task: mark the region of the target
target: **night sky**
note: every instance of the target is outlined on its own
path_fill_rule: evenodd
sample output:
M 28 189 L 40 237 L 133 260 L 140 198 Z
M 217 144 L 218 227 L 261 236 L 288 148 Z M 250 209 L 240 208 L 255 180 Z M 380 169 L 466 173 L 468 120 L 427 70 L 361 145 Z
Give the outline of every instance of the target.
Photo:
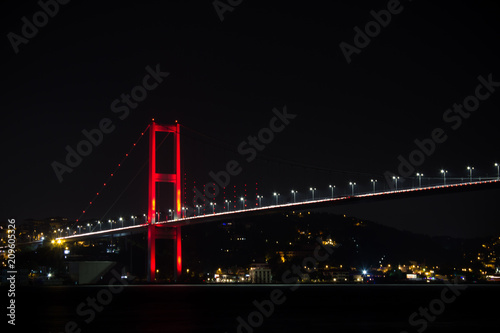
M 290 200 L 290 189 L 296 189 L 304 198 L 312 185 L 324 196 L 329 194 L 328 184 L 335 184 L 340 194 L 349 193 L 348 181 L 356 181 L 359 191 L 370 191 L 372 178 L 378 179 L 378 187 L 388 186 L 383 174 L 387 171 L 398 173 L 399 155 L 407 158 L 417 147 L 414 141 L 431 138 L 433 130 L 440 127 L 446 137 L 414 172 L 439 179 L 441 167 L 449 170 L 448 178 L 467 177 L 466 165 L 473 165 L 475 176 L 496 176 L 495 162 L 500 162 L 498 131 L 500 95 L 500 74 L 499 51 L 500 13 L 494 1 L 469 1 L 443 4 L 420 0 L 402 2 L 396 7 L 394 1 L 337 2 L 244 1 L 227 11 L 221 6 L 218 13 L 212 1 L 158 1 L 89 3 L 73 1 L 63 5 L 44 22 L 37 1 L 9 1 L 3 5 L 0 23 L 3 35 L 1 72 L 2 84 L 2 220 L 63 216 L 76 220 L 151 121 L 182 124 L 183 166 L 186 174 L 187 204 L 194 181 L 200 188 L 209 181 L 209 172 L 223 170 L 230 159 L 241 163 L 242 173 L 230 180 L 240 197 L 246 188 L 249 199 L 257 192 L 270 201 L 272 192 L 282 192 L 281 200 Z M 332 210 L 415 232 L 463 237 L 498 236 L 500 230 L 498 201 L 500 190 L 488 190 L 340 207 Z M 141 169 L 147 159 L 147 139 L 143 137 L 83 218 L 128 216 L 145 212 L 147 201 L 147 167 Z M 60 182 L 53 169 L 53 162 L 65 163 L 66 145 L 75 148 L 85 137 L 82 131 L 96 129 L 107 118 L 111 129 L 71 173 L 64 173 Z M 238 151 L 238 145 L 270 124 L 274 108 L 280 112 L 286 107 L 287 113 L 296 115 L 250 163 Z M 446 111 L 476 93 L 481 77 L 494 82 L 478 91 L 485 97 L 466 118 Z M 150 89 L 141 102 L 128 104 L 119 99 L 143 84 L 148 73 Z M 24 28 L 31 37 L 23 39 L 23 16 L 31 23 L 34 15 L 42 23 L 37 32 Z M 355 34 L 376 18 L 386 21 L 383 27 L 371 24 L 369 41 Z M 387 6 L 394 12 L 388 22 Z M 341 47 L 349 44 L 346 58 Z M 218 206 L 224 202 L 220 194 Z

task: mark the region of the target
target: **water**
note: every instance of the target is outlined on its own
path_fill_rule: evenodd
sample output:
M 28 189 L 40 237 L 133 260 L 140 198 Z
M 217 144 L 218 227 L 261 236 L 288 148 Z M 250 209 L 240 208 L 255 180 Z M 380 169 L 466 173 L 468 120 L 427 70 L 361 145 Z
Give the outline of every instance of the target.
M 500 295 L 500 285 L 467 285 L 466 290 L 457 290 L 458 296 L 444 285 L 301 285 L 294 291 L 292 285 L 269 285 L 263 286 L 241 285 L 153 285 L 149 286 L 117 286 L 111 291 L 108 286 L 91 286 L 26 287 L 19 289 L 16 296 L 17 314 L 16 319 L 17 329 L 26 328 L 33 332 L 64 332 L 68 322 L 74 322 L 68 331 L 80 332 L 239 332 L 254 332 L 380 332 L 399 332 L 403 331 L 414 332 L 428 325 L 424 332 L 476 332 L 480 329 L 498 329 L 500 325 L 497 319 Z M 409 323 L 410 314 L 433 305 L 436 316 L 429 312 L 432 322 L 420 316 L 414 318 L 417 322 L 413 327 Z M 94 311 L 91 305 L 94 297 L 97 301 Z M 259 313 L 254 301 L 262 305 Z M 271 306 L 271 298 L 278 303 Z

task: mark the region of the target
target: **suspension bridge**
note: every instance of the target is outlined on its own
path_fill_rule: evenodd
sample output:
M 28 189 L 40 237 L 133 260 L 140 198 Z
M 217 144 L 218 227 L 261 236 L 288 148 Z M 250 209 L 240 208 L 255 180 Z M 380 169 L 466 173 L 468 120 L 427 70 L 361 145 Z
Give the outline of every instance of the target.
M 202 213 L 198 207 L 185 207 L 182 203 L 183 186 L 181 170 L 181 155 L 180 124 L 166 125 L 158 124 L 153 120 L 148 127 L 149 133 L 148 186 L 148 211 L 142 223 L 136 224 L 136 218 L 132 219 L 133 225 L 124 225 L 123 220 L 121 227 L 112 227 L 111 220 L 108 229 L 101 230 L 104 223 L 100 222 L 87 231 L 82 233 L 81 229 L 68 231 L 66 236 L 62 235 L 55 240 L 66 241 L 78 241 L 96 238 L 115 237 L 125 237 L 139 233 L 147 233 L 147 281 L 155 281 L 156 269 L 156 240 L 161 239 L 173 240 L 175 252 L 175 270 L 177 278 L 182 272 L 182 226 L 216 222 L 243 217 L 283 212 L 308 210 L 346 204 L 351 204 L 365 201 L 380 200 L 445 193 L 498 188 L 500 181 L 498 173 L 499 166 L 496 162 L 497 172 L 497 177 L 472 177 L 472 168 L 469 166 L 470 178 L 446 178 L 447 170 L 441 170 L 442 177 L 442 183 L 429 184 L 422 186 L 422 174 L 417 174 L 419 185 L 406 188 L 398 188 L 398 177 L 394 176 L 395 187 L 389 190 L 376 188 L 376 179 L 371 180 L 372 186 L 371 191 L 367 192 L 356 191 L 356 182 L 349 182 L 350 193 L 340 195 L 335 193 L 335 185 L 329 185 L 330 195 L 318 197 L 316 188 L 309 187 L 310 196 L 301 200 L 296 200 L 297 191 L 291 190 L 291 202 L 280 202 L 280 193 L 273 192 L 274 201 L 263 205 L 261 196 L 257 196 L 255 207 L 250 208 L 246 207 L 245 198 L 241 197 L 241 209 L 235 204 L 232 209 L 227 199 L 218 209 L 215 201 L 210 202 L 211 211 Z M 171 173 L 159 173 L 157 165 L 157 132 L 173 134 L 172 159 L 176 169 Z M 173 190 L 170 214 L 165 220 L 158 219 L 157 183 L 169 183 L 173 185 Z

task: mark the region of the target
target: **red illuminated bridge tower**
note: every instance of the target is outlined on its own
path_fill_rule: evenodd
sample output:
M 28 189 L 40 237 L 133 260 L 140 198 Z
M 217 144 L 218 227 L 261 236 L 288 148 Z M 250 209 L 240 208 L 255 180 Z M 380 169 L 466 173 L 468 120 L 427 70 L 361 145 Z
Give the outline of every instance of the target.
M 148 263 L 147 274 L 149 282 L 155 281 L 156 267 L 156 239 L 173 239 L 176 259 L 176 277 L 179 277 L 182 271 L 182 256 L 181 233 L 181 226 L 174 227 L 162 226 L 156 224 L 156 184 L 162 182 L 173 183 L 174 213 L 174 219 L 181 217 L 181 173 L 180 150 L 180 124 L 170 125 L 164 125 L 156 124 L 153 119 L 150 128 L 149 155 L 149 179 L 148 212 Z M 156 132 L 164 132 L 173 133 L 174 137 L 174 143 L 175 173 L 170 174 L 156 173 Z

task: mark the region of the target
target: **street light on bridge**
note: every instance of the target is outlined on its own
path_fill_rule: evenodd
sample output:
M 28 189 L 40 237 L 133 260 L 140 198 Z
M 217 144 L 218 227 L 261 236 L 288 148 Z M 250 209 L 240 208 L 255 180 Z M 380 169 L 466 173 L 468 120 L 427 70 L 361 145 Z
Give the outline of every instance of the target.
M 296 202 L 296 197 L 297 191 L 293 190 L 291 190 L 292 195 L 293 193 L 294 203 Z
M 419 179 L 419 187 L 421 187 L 421 177 L 422 177 L 425 175 L 421 173 L 416 173 L 416 175 Z
M 280 194 L 276 192 L 274 192 L 273 195 L 274 196 L 276 197 L 276 205 L 278 205 L 279 200 L 279 196 Z
M 397 192 L 398 189 L 398 181 L 400 177 L 398 176 L 393 176 L 392 179 L 395 180 L 395 188 Z
M 371 179 L 370 181 L 373 185 L 373 193 L 375 193 L 376 189 L 376 184 L 377 180 Z
M 199 217 L 200 213 L 200 210 L 201 206 L 199 205 L 194 206 L 197 208 L 197 214 Z
M 354 182 L 349 182 L 349 184 L 351 187 L 352 196 L 354 196 L 354 186 L 357 184 Z
M 500 165 L 499 163 L 495 163 L 494 166 L 497 167 L 497 180 L 499 180 L 500 178 Z
M 240 197 L 240 200 L 242 204 L 242 210 L 244 210 L 244 204 L 245 200 L 244 197 Z
M 312 192 L 312 200 L 314 200 L 314 193 L 316 190 L 316 188 L 314 188 L 310 187 L 310 191 Z
M 123 229 L 123 218 L 121 217 L 120 216 L 119 221 L 121 222 L 121 226 Z
M 215 209 L 216 203 L 214 202 L 210 202 L 211 207 L 212 205 L 213 210 L 213 214 L 215 214 Z
M 446 173 L 449 171 L 442 169 L 441 170 L 442 175 L 443 173 L 444 185 L 446 185 Z
M 331 197 L 333 200 L 334 194 L 334 188 L 337 186 L 333 185 L 329 185 L 329 187 L 331 190 Z
M 467 170 L 469 170 L 469 174 L 470 182 L 472 182 L 472 173 L 474 169 L 474 167 L 468 166 L 467 165 Z
M 230 205 L 229 207 L 230 201 L 229 200 L 225 200 L 225 204 L 227 205 L 227 210 L 229 213 Z
M 263 197 L 262 195 L 257 195 L 257 198 L 259 203 L 259 207 L 263 206 L 262 205 L 261 201 Z

